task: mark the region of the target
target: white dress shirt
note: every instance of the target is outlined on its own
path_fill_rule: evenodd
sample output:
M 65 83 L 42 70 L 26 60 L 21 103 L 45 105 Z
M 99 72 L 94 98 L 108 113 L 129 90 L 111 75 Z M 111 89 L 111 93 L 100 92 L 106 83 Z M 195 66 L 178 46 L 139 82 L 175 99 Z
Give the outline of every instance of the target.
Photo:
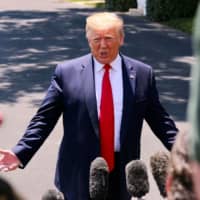
M 114 108 L 114 134 L 115 142 L 114 140 L 115 148 L 115 152 L 119 152 L 120 150 L 120 134 L 121 122 L 123 106 L 123 88 L 122 69 L 122 61 L 120 56 L 118 55 L 114 61 L 110 63 L 111 68 L 109 71 L 109 75 L 112 89 Z M 100 114 L 100 105 L 101 99 L 102 85 L 102 81 L 104 73 L 104 64 L 99 63 L 94 57 L 94 68 L 95 82 L 95 86 L 97 103 L 98 117 Z

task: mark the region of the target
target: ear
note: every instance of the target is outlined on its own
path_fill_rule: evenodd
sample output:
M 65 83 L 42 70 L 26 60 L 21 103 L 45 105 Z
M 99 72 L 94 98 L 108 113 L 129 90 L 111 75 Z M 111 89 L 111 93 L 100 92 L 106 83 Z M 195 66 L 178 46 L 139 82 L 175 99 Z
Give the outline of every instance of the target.
M 124 35 L 121 35 L 120 40 L 120 45 L 121 47 L 124 43 Z

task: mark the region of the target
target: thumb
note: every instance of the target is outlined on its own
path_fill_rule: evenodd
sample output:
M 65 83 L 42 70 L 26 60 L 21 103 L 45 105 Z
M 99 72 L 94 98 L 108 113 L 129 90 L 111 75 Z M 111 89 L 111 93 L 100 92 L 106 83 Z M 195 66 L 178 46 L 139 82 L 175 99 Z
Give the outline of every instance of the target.
M 4 160 L 8 161 L 12 161 L 10 160 L 14 161 L 18 161 L 18 159 L 16 155 L 10 150 L 8 150 L 0 149 L 0 161 Z
M 4 155 L 10 152 L 11 152 L 11 151 L 3 149 L 0 148 L 0 154 L 3 154 Z
M 8 151 L 0 148 L 0 154 L 4 154 Z

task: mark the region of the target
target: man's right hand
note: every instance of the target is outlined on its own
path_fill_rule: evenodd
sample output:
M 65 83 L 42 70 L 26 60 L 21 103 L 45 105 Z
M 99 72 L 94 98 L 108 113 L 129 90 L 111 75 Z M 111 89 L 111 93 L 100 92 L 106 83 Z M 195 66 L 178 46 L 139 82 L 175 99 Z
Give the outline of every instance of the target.
M 8 150 L 6 150 L 0 149 L 0 171 L 6 172 L 9 171 L 15 170 L 20 165 L 20 161 L 17 157 L 12 151 Z

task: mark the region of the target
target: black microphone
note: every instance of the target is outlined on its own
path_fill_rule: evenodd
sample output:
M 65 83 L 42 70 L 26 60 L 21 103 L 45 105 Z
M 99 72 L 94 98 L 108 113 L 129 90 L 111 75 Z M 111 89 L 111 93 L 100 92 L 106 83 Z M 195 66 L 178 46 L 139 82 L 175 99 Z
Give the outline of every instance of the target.
M 54 189 L 50 189 L 46 192 L 45 193 L 42 197 L 42 200 L 66 200 L 68 199 L 64 199 L 63 194 L 60 192 Z
M 161 196 L 165 198 L 167 196 L 166 189 L 166 180 L 168 172 L 169 160 L 169 155 L 161 150 L 150 157 L 150 164 L 152 173 L 159 190 Z
M 93 161 L 92 162 L 90 168 L 89 186 L 89 188 L 90 198 L 96 200 L 105 200 L 107 195 L 108 189 L 108 183 L 109 169 L 107 164 L 104 158 L 100 157 L 98 157 Z
M 140 160 L 133 160 L 127 164 L 125 168 L 126 178 L 126 182 L 127 190 L 132 197 L 140 198 L 146 195 L 149 191 L 149 183 L 147 171 L 147 168 L 144 162 Z

